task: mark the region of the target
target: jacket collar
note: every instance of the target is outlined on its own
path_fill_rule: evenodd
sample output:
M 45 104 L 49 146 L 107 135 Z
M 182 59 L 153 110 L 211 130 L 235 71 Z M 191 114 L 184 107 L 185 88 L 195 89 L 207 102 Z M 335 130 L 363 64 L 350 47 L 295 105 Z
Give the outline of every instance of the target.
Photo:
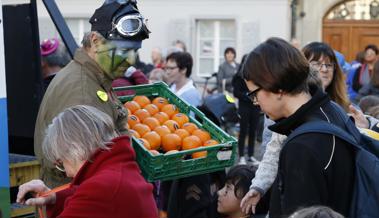
M 83 48 L 79 48 L 75 53 L 74 58 L 75 61 L 84 66 L 89 70 L 84 70 L 84 72 L 88 74 L 88 76 L 92 78 L 99 82 L 99 83 L 106 91 L 110 91 L 112 88 L 112 81 L 113 81 L 100 67 L 87 53 Z
M 315 110 L 319 110 L 320 107 L 330 101 L 329 97 L 319 88 L 316 86 L 310 86 L 310 93 L 312 97 L 309 101 L 300 107 L 295 113 L 288 117 L 279 120 L 274 124 L 268 127 L 271 130 L 280 134 L 289 135 L 292 131 L 311 118 L 311 116 Z

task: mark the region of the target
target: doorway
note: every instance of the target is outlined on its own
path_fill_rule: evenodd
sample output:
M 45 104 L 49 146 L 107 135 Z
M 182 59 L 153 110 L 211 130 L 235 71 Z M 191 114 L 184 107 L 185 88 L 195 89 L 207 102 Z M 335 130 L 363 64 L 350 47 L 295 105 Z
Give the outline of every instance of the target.
M 347 61 L 351 61 L 355 59 L 356 54 L 364 49 L 366 45 L 371 44 L 379 45 L 379 2 L 375 0 L 355 0 L 353 1 L 344 1 L 331 8 L 324 17 L 323 22 L 323 32 L 322 37 L 324 42 L 328 43 L 334 49 L 344 54 Z

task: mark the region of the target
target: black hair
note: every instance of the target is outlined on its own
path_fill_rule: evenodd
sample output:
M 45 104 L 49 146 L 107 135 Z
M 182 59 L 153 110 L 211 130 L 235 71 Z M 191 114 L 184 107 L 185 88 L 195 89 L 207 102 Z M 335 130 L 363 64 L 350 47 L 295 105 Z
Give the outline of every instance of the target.
M 250 53 L 244 65 L 244 77 L 247 81 L 251 81 L 257 86 L 274 93 L 278 93 L 282 91 L 292 94 L 298 94 L 302 92 L 308 92 L 308 86 L 306 81 L 309 75 L 309 63 L 301 52 L 286 41 L 280 38 L 273 37 L 262 43 L 251 52 Z
M 193 60 L 191 54 L 190 54 L 187 52 L 174 52 L 167 56 L 166 61 L 167 61 L 171 60 L 176 62 L 177 65 L 180 70 L 186 69 L 186 77 L 188 78 L 190 77 L 192 72 Z
M 230 52 L 233 53 L 235 58 L 236 58 L 236 53 L 235 49 L 231 47 L 227 47 L 224 52 L 224 56 L 226 56 L 226 54 Z
M 377 56 L 379 52 L 379 51 L 377 46 L 373 44 L 370 44 L 366 46 L 364 51 L 366 52 L 368 49 L 372 49 L 375 53 Z
M 249 190 L 250 184 L 251 184 L 251 180 L 255 177 L 256 168 L 252 166 L 244 165 L 237 165 L 232 167 L 229 171 L 226 176 L 226 183 L 234 185 L 234 193 L 237 198 L 242 199 Z

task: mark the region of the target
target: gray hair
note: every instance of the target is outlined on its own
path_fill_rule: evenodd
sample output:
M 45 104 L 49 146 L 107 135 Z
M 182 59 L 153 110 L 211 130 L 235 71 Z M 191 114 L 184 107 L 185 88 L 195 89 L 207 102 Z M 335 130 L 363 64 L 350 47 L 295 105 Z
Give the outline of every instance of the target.
M 67 51 L 66 47 L 65 47 L 61 41 L 60 40 L 57 50 L 50 54 L 46 56 L 41 56 L 42 61 L 46 63 L 50 66 L 58 66 L 62 68 L 66 66 L 71 60 L 71 58 Z
M 110 116 L 99 110 L 91 106 L 83 105 L 77 105 L 66 109 L 55 117 L 52 122 L 47 128 L 45 137 L 42 146 L 43 152 L 47 159 L 53 162 L 59 160 L 69 160 L 75 162 L 89 160 L 96 150 L 101 149 L 109 149 L 107 145 L 111 144 L 111 140 L 119 135 Z
M 81 43 L 84 48 L 90 48 L 91 46 L 91 34 L 94 33 L 103 41 L 107 40 L 98 32 L 96 31 L 90 31 L 85 33 L 84 34 L 83 38 L 81 42 Z

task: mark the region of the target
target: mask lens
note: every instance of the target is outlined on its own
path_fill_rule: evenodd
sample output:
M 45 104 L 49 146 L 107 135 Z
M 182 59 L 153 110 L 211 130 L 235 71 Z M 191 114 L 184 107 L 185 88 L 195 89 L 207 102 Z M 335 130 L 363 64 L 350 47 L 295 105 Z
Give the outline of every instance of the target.
M 141 29 L 142 25 L 142 19 L 140 16 L 136 15 L 129 15 L 122 17 L 118 22 L 116 26 L 118 32 L 123 35 L 126 36 L 133 36 L 137 34 Z

